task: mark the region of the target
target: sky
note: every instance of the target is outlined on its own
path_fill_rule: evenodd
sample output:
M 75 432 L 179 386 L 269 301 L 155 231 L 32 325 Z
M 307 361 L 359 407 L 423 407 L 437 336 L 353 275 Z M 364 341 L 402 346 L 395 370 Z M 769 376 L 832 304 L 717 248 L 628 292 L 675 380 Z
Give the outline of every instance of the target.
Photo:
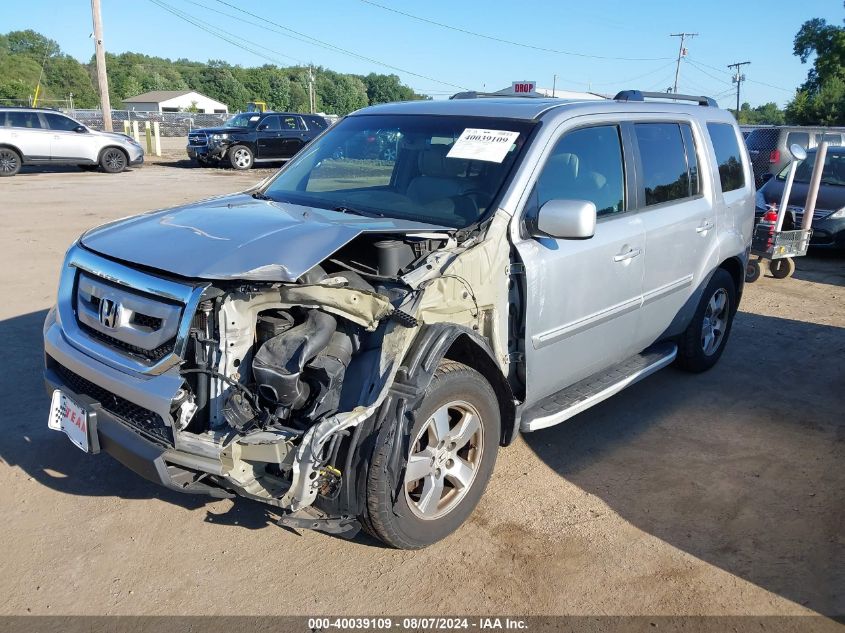
M 803 22 L 816 16 L 841 25 L 845 12 L 839 0 L 768 0 L 640 1 L 626 0 L 462 0 L 322 0 L 318 3 L 307 0 L 102 0 L 105 48 L 112 54 L 129 51 L 170 58 L 217 59 L 244 66 L 311 63 L 342 72 L 364 74 L 371 72 L 394 73 L 415 90 L 441 99 L 461 89 L 498 90 L 520 80 L 536 81 L 539 87 L 613 94 L 626 88 L 663 91 L 673 84 L 679 39 L 669 35 L 685 31 L 699 34 L 686 42 L 687 54 L 681 64 L 678 92 L 715 96 L 722 107 L 735 107 L 735 88 L 727 64 L 747 61 L 741 99 L 755 105 L 773 101 L 783 106 L 805 78 L 809 67 L 792 54 L 793 38 Z M 87 62 L 93 53 L 90 0 L 28 0 L 24 2 L 5 2 L 0 20 L 0 32 L 31 28 L 57 41 L 65 53 Z M 192 24 L 161 6 L 169 7 L 198 24 Z M 225 40 L 206 31 L 222 28 Z M 448 25 L 452 30 L 410 16 Z M 489 36 L 483 38 L 456 29 Z

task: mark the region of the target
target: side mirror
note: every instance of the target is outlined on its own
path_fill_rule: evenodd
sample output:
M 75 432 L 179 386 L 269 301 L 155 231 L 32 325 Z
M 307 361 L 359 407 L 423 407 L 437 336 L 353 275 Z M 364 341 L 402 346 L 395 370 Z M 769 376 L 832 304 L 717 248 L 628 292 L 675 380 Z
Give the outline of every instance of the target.
M 586 239 L 592 237 L 595 232 L 597 213 L 596 207 L 593 202 L 582 200 L 549 200 L 539 210 L 536 225 L 540 232 L 545 235 L 560 239 Z
M 86 133 L 88 130 L 85 126 L 81 125 L 74 127 L 74 132 L 79 133 Z
M 797 144 L 793 144 L 788 148 L 794 160 L 801 161 L 807 158 L 807 153 L 805 149 L 801 146 Z

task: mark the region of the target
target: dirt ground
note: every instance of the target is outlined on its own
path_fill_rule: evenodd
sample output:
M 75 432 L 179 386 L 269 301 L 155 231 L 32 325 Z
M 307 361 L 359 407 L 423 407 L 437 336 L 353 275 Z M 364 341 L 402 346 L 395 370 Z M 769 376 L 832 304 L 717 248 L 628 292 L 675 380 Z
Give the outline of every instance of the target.
M 46 426 L 48 402 L 41 382 L 41 324 L 54 299 L 60 262 L 67 246 L 87 227 L 127 215 L 240 189 L 272 173 L 269 169 L 244 174 L 160 163 L 114 176 L 71 169 L 29 170 L 0 182 L 0 331 L 5 361 L 0 383 L 0 506 L 4 511 L 0 614 L 517 614 L 729 614 L 845 614 L 845 260 L 841 256 L 801 258 L 794 279 L 764 278 L 747 288 L 729 345 L 718 367 L 697 377 L 669 368 L 565 424 L 528 435 L 500 453 L 492 481 L 472 519 L 454 536 L 421 552 L 388 550 L 363 535 L 350 542 L 310 531 L 298 535 L 273 525 L 274 514 L 253 501 L 215 501 L 169 492 L 137 477 L 105 455 L 86 456 Z

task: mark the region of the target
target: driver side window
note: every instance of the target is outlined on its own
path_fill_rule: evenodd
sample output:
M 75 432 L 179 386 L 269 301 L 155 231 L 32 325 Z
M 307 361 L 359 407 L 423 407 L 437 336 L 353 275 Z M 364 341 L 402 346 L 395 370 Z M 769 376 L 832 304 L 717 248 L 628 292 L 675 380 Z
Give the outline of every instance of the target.
M 553 199 L 584 200 L 594 202 L 599 217 L 622 212 L 625 208 L 623 156 L 619 129 L 615 124 L 578 129 L 564 135 L 557 143 L 535 184 L 530 206 L 533 215 L 546 202 Z

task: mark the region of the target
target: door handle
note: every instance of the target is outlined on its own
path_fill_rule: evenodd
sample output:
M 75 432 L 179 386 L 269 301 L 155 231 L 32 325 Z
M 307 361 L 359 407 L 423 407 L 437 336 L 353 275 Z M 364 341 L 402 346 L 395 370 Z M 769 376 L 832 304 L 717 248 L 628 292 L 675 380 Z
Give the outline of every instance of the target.
M 621 262 L 633 259 L 641 254 L 641 249 L 629 249 L 628 251 L 622 254 L 615 255 L 613 258 L 613 262 Z
M 714 224 L 708 220 L 706 220 L 696 228 L 696 232 L 700 234 L 710 230 L 714 228 Z

